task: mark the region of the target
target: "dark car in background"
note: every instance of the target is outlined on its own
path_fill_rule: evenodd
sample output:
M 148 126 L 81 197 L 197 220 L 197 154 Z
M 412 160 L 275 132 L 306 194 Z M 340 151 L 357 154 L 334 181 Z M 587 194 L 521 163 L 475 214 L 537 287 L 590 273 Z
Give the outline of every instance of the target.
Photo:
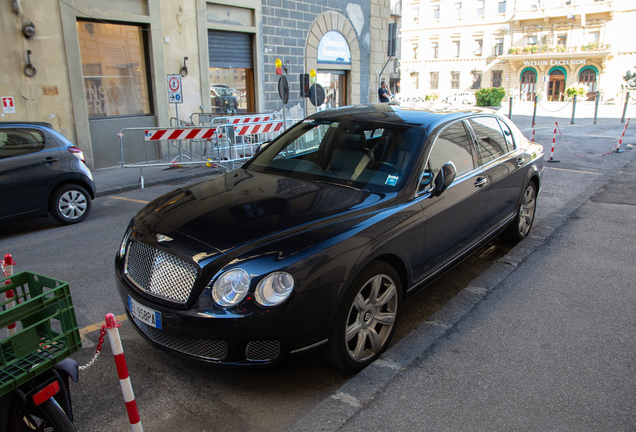
M 231 113 L 236 113 L 238 109 L 238 101 L 232 90 L 229 86 L 221 84 L 212 84 L 210 89 L 211 95 L 211 103 L 212 107 L 216 112 Z
M 117 283 L 122 300 L 137 329 L 154 344 L 176 354 L 211 363 L 239 366 L 273 365 L 295 355 L 327 353 L 329 359 L 343 370 L 359 370 L 374 360 L 388 347 L 401 311 L 403 299 L 418 291 L 501 233 L 518 242 L 527 236 L 533 223 L 543 167 L 542 146 L 529 142 L 512 122 L 488 110 L 409 111 L 389 104 L 371 104 L 322 111 L 296 124 L 264 148 L 240 168 L 211 179 L 173 191 L 149 203 L 130 221 L 115 261 Z
M 50 215 L 60 223 L 71 224 L 83 221 L 89 214 L 91 207 L 91 201 L 95 196 L 95 187 L 92 174 L 86 165 L 83 151 L 46 123 L 34 123 L 0 122 L 0 221 L 19 220 L 31 217 Z

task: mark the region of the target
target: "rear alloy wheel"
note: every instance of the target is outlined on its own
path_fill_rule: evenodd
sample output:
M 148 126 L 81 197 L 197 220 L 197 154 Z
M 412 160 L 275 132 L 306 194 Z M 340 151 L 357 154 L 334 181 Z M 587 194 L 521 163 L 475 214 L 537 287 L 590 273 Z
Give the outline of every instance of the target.
M 89 214 L 91 207 L 91 203 L 90 196 L 87 191 L 83 187 L 73 184 L 66 184 L 60 186 L 54 190 L 50 198 L 49 211 L 54 218 L 61 223 L 66 224 L 73 224 L 83 221 Z
M 526 187 L 521 200 L 517 216 L 507 230 L 507 234 L 510 240 L 517 242 L 522 240 L 527 237 L 532 227 L 536 210 L 536 199 L 537 195 L 535 183 L 530 182 Z
M 362 369 L 379 357 L 381 353 L 385 351 L 393 335 L 401 305 L 402 289 L 398 274 L 390 265 L 381 261 L 375 261 L 368 266 L 356 277 L 345 295 L 336 315 L 329 339 L 329 353 L 330 359 L 335 366 L 346 371 L 357 371 Z

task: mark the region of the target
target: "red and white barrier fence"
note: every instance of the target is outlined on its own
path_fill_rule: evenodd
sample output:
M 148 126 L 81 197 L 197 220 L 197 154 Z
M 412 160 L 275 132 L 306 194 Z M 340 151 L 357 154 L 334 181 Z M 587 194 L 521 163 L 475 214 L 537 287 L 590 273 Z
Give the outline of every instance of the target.
M 535 141 L 535 129 L 536 123 L 534 122 L 532 123 L 532 127 L 531 142 L 534 143 Z
M 114 357 L 124 401 L 125 403 L 132 432 L 143 432 L 142 426 L 129 375 L 122 345 L 118 330 L 121 325 L 115 318 L 114 314 L 110 313 L 105 316 L 105 327 L 108 335 L 111 348 Z
M 615 149 L 614 148 L 614 152 L 619 153 L 623 152 L 623 150 L 620 150 L 620 147 L 627 128 L 629 124 L 630 120 L 630 118 L 628 118 L 628 119 L 618 143 Z
M 4 261 L 0 262 L 2 269 L 3 277 L 10 278 L 14 273 L 14 268 L 15 262 L 11 254 L 5 254 Z M 16 306 L 15 298 L 15 294 L 13 290 L 6 290 L 5 295 L 6 301 L 8 302 L 6 306 L 8 308 Z M 12 323 L 7 326 L 7 335 L 10 336 L 14 335 L 16 332 L 16 323 Z M 4 282 L 6 286 L 12 282 L 8 279 Z

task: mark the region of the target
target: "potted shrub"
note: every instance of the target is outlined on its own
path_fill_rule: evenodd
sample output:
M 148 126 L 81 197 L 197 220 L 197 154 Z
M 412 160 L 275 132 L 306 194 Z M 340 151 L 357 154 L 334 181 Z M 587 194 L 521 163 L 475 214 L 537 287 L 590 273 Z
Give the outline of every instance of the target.
M 566 88 L 565 92 L 567 97 L 572 98 L 574 95 L 581 96 L 585 95 L 589 91 L 588 86 L 582 83 L 575 83 L 569 87 Z
M 500 107 L 503 99 L 506 95 L 505 89 L 501 87 L 495 88 L 482 88 L 476 91 L 475 95 L 476 101 L 476 106 L 489 107 Z

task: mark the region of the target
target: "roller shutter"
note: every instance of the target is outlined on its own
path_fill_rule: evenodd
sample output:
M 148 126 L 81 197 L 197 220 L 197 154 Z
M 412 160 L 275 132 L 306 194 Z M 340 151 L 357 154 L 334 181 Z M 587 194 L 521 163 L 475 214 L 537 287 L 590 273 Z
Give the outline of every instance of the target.
M 223 68 L 253 68 L 252 34 L 248 33 L 243 33 L 220 31 L 208 30 L 209 63 L 210 67 Z

